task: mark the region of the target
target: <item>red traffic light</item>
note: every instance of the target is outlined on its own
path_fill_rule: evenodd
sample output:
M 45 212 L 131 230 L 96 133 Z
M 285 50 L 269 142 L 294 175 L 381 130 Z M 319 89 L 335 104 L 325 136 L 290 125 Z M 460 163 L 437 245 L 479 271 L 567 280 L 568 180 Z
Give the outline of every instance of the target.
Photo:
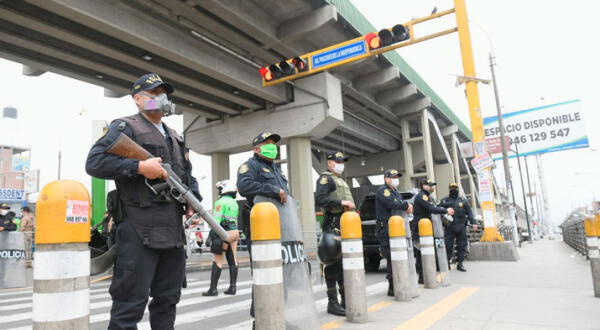
M 367 44 L 370 49 L 376 49 L 380 47 L 381 47 L 381 41 L 379 37 L 374 33 L 367 33 L 369 34 L 365 35 L 365 40 Z
M 261 76 L 265 81 L 269 81 L 273 79 L 273 77 L 270 71 L 267 67 L 264 67 L 259 69 L 259 73 Z

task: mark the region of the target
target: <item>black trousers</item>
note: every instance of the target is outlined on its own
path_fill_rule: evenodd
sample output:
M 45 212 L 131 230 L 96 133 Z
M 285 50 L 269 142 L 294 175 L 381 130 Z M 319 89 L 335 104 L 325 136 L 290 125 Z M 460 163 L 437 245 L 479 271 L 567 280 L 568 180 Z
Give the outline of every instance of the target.
M 343 271 L 342 260 L 338 260 L 338 261 L 330 265 L 324 266 L 324 274 L 326 282 L 327 287 L 330 288 L 332 287 L 335 288 L 335 284 L 337 283 L 340 289 L 343 290 L 344 282 Z
M 116 233 L 118 248 L 113 278 L 109 291 L 113 301 L 108 329 L 113 330 L 122 330 L 137 329 L 137 324 L 142 318 L 150 295 L 152 299 L 148 307 L 150 314 L 149 320 L 152 329 L 173 329 L 176 315 L 176 304 L 180 301 L 181 291 L 185 276 L 185 251 L 183 247 L 168 249 L 154 249 L 144 246 L 132 224 L 125 222 L 118 225 Z
M 457 245 L 457 261 L 460 263 L 464 261 L 465 256 L 468 243 L 467 233 L 466 226 L 461 229 L 456 230 L 451 227 L 446 227 L 445 234 L 445 240 L 447 256 L 449 261 L 452 259 L 454 252 L 454 246 L 455 240 Z

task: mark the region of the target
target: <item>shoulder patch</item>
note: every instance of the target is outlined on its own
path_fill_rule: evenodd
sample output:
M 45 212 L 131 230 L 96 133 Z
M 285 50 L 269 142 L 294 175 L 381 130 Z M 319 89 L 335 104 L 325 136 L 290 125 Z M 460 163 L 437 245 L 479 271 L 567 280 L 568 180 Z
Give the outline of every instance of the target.
M 463 207 L 463 203 L 461 202 L 459 202 L 458 206 L 461 207 Z
M 383 195 L 386 197 L 389 197 L 391 194 L 389 190 L 390 189 L 384 189 Z
M 241 165 L 238 170 L 238 173 L 243 174 L 247 172 L 249 168 L 248 167 L 247 163 L 245 163 Z
M 327 176 L 323 175 L 325 176 L 322 176 L 320 180 L 319 179 L 319 183 L 322 185 L 324 185 L 328 184 L 328 180 Z
M 270 169 L 266 168 L 262 168 L 262 171 L 265 172 L 269 173 L 272 171 Z
M 423 200 L 428 201 L 429 199 L 427 195 L 423 194 L 422 196 Z
M 125 123 L 127 122 L 121 121 L 117 127 L 118 130 L 123 131 L 126 127 L 127 124 Z

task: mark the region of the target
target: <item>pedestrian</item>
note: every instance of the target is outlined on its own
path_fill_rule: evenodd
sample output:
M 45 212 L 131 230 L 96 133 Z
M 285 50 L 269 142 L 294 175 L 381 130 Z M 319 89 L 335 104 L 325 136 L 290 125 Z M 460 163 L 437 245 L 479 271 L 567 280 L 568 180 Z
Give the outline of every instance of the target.
M 386 259 L 386 278 L 389 282 L 387 296 L 394 296 L 394 290 L 392 272 L 392 265 L 389 238 L 388 220 L 393 215 L 399 215 L 401 211 L 405 211 L 410 214 L 413 210 L 413 205 L 405 201 L 397 188 L 399 185 L 399 179 L 401 175 L 396 169 L 387 169 L 384 174 L 384 185 L 377 190 L 375 206 L 376 210 L 376 234 L 380 244 L 381 255 Z
M 25 206 L 21 208 L 21 222 L 20 231 L 23 232 L 25 240 L 25 246 L 26 260 L 29 266 L 32 254 L 32 249 L 34 226 L 34 217 L 29 207 Z
M 239 233 L 237 228 L 238 208 L 238 204 L 236 200 L 237 189 L 232 180 L 224 180 L 216 183 L 220 197 L 215 203 L 213 212 L 215 221 L 219 223 L 228 232 L 231 243 L 222 241 L 215 232 L 211 229 L 209 233 L 209 237 L 211 241 L 211 251 L 213 258 L 210 287 L 208 291 L 204 292 L 202 296 L 218 296 L 217 287 L 225 256 L 229 268 L 230 280 L 230 287 L 223 293 L 229 295 L 236 295 L 236 284 L 238 272 L 238 265 L 236 256 Z
M 116 226 L 116 236 L 117 252 L 112 282 L 109 291 L 113 301 L 108 329 L 135 329 L 142 318 L 150 295 L 152 299 L 148 306 L 150 326 L 154 329 L 173 329 L 176 315 L 176 305 L 180 299 L 182 287 L 185 283 L 185 239 L 182 218 L 184 213 L 189 217 L 194 213 L 194 209 L 175 200 L 168 194 L 155 194 L 148 186 L 164 182 L 168 177 L 160 162 L 168 163 L 197 198 L 201 200 L 196 179 L 191 174 L 192 167 L 189 161 L 188 152 L 182 138 L 162 121 L 163 116 L 174 113 L 174 106 L 167 97 L 174 91 L 172 85 L 163 81 L 155 72 L 141 76 L 133 85 L 131 96 L 137 108 L 137 114 L 115 120 L 110 125 L 106 134 L 93 145 L 88 155 L 86 166 L 87 173 L 95 177 L 115 180 L 116 188 L 117 211 L 112 216 Z M 121 134 L 126 135 L 155 157 L 142 161 L 120 157 L 107 152 Z
M 445 228 L 444 232 L 447 255 L 449 266 L 453 256 L 455 239 L 457 246 L 457 271 L 467 272 L 463 264 L 468 243 L 467 232 L 467 224 L 472 223 L 474 231 L 478 229 L 470 207 L 468 201 L 459 195 L 459 188 L 457 183 L 450 183 L 449 188 L 449 196 L 443 198 L 440 205 L 446 208 L 450 208 L 454 209 L 454 216 L 445 218 Z
M 420 190 L 414 198 L 414 214 L 413 219 L 411 222 L 411 231 L 414 249 L 413 248 L 415 259 L 415 266 L 418 273 L 418 283 L 423 284 L 423 275 L 422 264 L 419 240 L 418 221 L 424 218 L 431 219 L 431 214 L 446 214 L 453 215 L 455 211 L 451 208 L 448 209 L 435 205 L 430 194 L 434 192 L 435 190 L 436 183 L 431 180 L 422 180 L 420 183 Z
M 246 197 L 246 208 L 251 209 L 254 205 L 254 200 L 255 196 L 262 196 L 276 199 L 282 204 L 286 204 L 289 193 L 287 180 L 283 174 L 280 165 L 274 162 L 278 154 L 277 145 L 281 138 L 278 134 L 274 134 L 269 132 L 265 132 L 258 135 L 252 142 L 252 148 L 254 155 L 245 162 L 238 168 L 237 183 L 238 191 L 242 197 Z M 245 223 L 244 228 L 244 233 L 247 240 L 250 257 L 252 259 L 251 242 L 251 229 L 249 218 L 244 218 Z M 253 298 L 250 310 L 250 315 L 254 318 L 254 300 Z
M 14 216 L 14 212 L 8 210 L 12 209 L 9 205 L 5 203 L 1 203 L 3 204 L 0 204 L 0 232 L 4 231 L 8 232 L 17 230 L 17 226 L 16 225 L 13 221 Z
M 328 300 L 327 313 L 340 316 L 345 316 L 345 302 L 344 281 L 341 254 L 341 244 L 330 244 L 330 242 L 341 241 L 340 234 L 340 220 L 343 212 L 355 209 L 355 205 L 350 188 L 342 176 L 345 165 L 349 158 L 344 155 L 341 151 L 334 151 L 327 154 L 327 171 L 322 173 L 317 181 L 315 195 L 315 206 L 322 208 L 323 214 L 322 230 L 323 234 L 318 249 L 318 253 L 321 260 L 325 264 L 324 269 Z M 338 303 L 336 287 L 336 282 L 342 302 Z

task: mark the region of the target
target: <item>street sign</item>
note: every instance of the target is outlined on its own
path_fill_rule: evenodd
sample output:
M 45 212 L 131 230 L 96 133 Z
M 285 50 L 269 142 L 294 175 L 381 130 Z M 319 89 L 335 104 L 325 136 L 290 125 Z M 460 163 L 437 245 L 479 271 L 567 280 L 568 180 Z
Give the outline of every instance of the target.
M 0 189 L 0 201 L 5 202 L 19 202 L 23 200 L 24 198 L 24 190 L 18 189 Z
M 366 54 L 367 48 L 365 40 L 358 40 L 358 41 L 328 50 L 317 53 L 309 57 L 312 70 L 322 67 L 332 65 L 343 61 L 348 60 L 361 55 Z

